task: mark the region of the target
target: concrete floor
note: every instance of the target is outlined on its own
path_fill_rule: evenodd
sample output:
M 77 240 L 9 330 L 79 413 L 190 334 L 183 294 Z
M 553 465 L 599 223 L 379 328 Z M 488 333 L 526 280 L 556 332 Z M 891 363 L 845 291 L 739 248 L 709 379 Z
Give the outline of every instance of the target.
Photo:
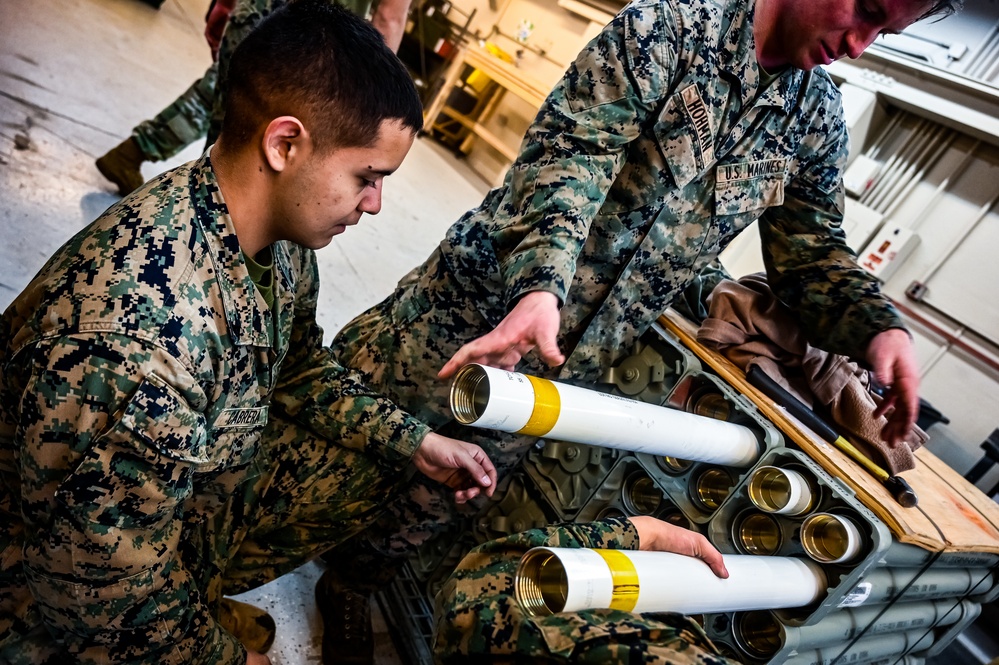
M 135 0 L 3 0 L 0 4 L 0 310 L 5 309 L 47 259 L 63 243 L 119 198 L 94 167 L 93 160 L 123 139 L 137 122 L 154 115 L 201 75 L 211 59 L 201 31 L 208 0 L 167 0 L 159 12 Z M 487 186 L 446 152 L 428 140 L 419 140 L 398 173 L 386 180 L 383 210 L 375 219 L 366 219 L 318 253 L 322 280 L 319 318 L 328 336 L 358 313 L 388 295 L 399 278 L 429 255 L 454 219 L 481 200 Z M 320 623 L 314 607 L 313 586 L 321 571 L 318 564 L 311 564 L 242 598 L 267 608 L 278 622 L 278 639 L 270 654 L 275 665 L 301 665 L 320 662 Z M 193 145 L 169 162 L 145 165 L 147 177 L 199 156 L 203 145 Z M 400 662 L 381 623 L 377 657 L 380 663 Z

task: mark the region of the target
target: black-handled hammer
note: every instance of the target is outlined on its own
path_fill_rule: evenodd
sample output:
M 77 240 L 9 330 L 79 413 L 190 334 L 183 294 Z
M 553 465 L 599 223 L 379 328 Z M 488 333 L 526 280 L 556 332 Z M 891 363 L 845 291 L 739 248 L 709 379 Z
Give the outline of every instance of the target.
M 876 477 L 885 487 L 900 505 L 907 508 L 916 506 L 918 502 L 916 494 L 905 480 L 898 476 L 893 476 L 865 455 L 818 416 L 809 408 L 775 381 L 758 367 L 754 365 L 748 370 L 747 381 L 776 402 L 821 437 L 830 442 Z

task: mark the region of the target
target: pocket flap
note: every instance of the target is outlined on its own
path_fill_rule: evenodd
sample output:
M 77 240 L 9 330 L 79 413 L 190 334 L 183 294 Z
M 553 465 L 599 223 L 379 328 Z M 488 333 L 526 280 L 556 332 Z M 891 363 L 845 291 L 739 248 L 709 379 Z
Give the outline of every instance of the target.
M 722 165 L 716 167 L 715 202 L 715 215 L 735 215 L 763 208 L 782 205 L 784 201 L 784 173 L 786 166 L 786 159 L 773 159 Z
M 189 407 L 181 395 L 161 378 L 151 373 L 144 379 L 127 405 L 121 418 L 120 425 L 126 428 L 159 452 L 172 458 L 197 464 L 204 464 L 209 462 L 206 437 L 206 423 L 203 415 Z

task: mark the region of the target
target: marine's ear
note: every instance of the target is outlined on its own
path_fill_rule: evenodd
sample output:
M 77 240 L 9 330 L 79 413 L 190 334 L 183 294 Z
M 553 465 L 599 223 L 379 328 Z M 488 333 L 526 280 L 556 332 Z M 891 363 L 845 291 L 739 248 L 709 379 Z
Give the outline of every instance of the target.
M 264 131 L 261 139 L 264 156 L 270 167 L 276 172 L 283 172 L 290 162 L 306 153 L 311 139 L 307 130 L 301 121 L 293 116 L 280 116 L 270 121 Z

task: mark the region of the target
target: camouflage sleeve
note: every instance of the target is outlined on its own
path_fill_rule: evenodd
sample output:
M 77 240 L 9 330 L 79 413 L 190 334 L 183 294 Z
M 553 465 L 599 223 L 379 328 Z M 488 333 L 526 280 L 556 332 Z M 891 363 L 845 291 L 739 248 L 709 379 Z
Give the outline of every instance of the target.
M 285 4 L 284 0 L 236 0 L 223 29 L 218 50 L 219 74 L 219 84 L 227 80 L 228 66 L 232 54 L 239 44 L 253 29 L 258 24 L 275 9 Z
M 462 560 L 436 597 L 434 657 L 445 662 L 483 654 L 511 657 L 547 658 L 551 656 L 542 635 L 522 614 L 514 598 L 513 577 L 521 556 L 533 547 L 585 547 L 605 549 L 638 549 L 638 532 L 630 521 L 624 518 L 612 518 L 592 523 L 566 524 L 536 529 L 495 540 L 474 549 Z
M 845 234 L 841 227 L 844 208 L 843 172 L 848 150 L 848 138 L 839 96 L 830 85 L 827 103 L 814 105 L 815 117 L 802 119 L 813 127 L 805 143 L 814 151 L 786 189 L 784 205 L 768 209 L 760 221 L 760 232 L 769 282 L 776 296 L 793 311 L 811 343 L 826 350 L 863 360 L 868 342 L 875 334 L 890 328 L 905 328 L 900 315 L 880 290 L 877 280 L 859 266 L 854 252 L 846 245 Z
M 530 291 L 543 290 L 557 294 L 563 302 L 575 271 L 576 259 L 586 240 L 591 222 L 596 216 L 625 161 L 629 144 L 637 138 L 668 91 L 676 58 L 675 27 L 665 2 L 641 2 L 630 5 L 584 48 L 542 106 L 525 137 L 520 154 L 507 175 L 507 192 L 496 214 L 496 240 L 508 304 Z
M 399 408 L 394 403 L 367 388 L 358 374 L 341 366 L 332 350 L 322 346 L 323 332 L 315 319 L 319 286 L 318 269 L 313 251 L 305 251 L 289 351 L 273 396 L 273 404 L 293 419 L 320 435 L 343 446 L 375 455 L 398 467 L 405 466 L 430 430 L 428 426 Z
M 202 602 L 200 591 L 179 557 L 182 506 L 193 490 L 195 468 L 209 464 L 205 420 L 190 404 L 205 397 L 190 375 L 163 351 L 119 335 L 81 334 L 43 341 L 21 352 L 23 384 L 18 439 L 23 514 L 25 523 L 24 563 L 29 587 L 48 630 L 62 641 L 76 662 L 152 664 L 206 663 L 231 665 L 245 663 L 245 652 L 236 640 L 217 625 Z

